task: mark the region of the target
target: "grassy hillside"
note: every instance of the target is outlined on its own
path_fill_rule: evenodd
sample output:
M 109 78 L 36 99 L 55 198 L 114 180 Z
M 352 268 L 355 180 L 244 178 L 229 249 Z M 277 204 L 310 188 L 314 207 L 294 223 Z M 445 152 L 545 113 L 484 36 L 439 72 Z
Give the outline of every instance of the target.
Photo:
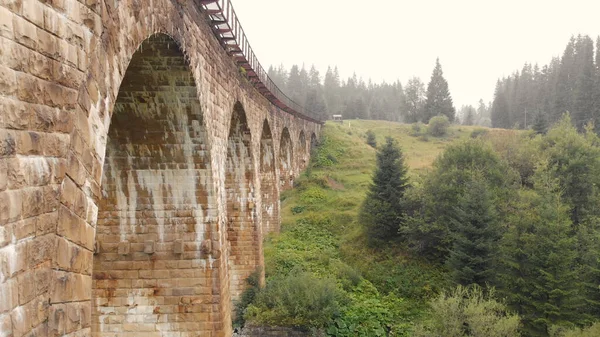
M 295 188 L 282 194 L 282 233 L 270 235 L 265 244 L 265 260 L 267 281 L 281 278 L 292 273 L 305 272 L 318 278 L 333 280 L 342 295 L 341 305 L 334 314 L 340 317 L 327 327 L 330 334 L 340 336 L 376 336 L 388 334 L 395 336 L 409 335 L 411 324 L 421 319 L 425 301 L 446 285 L 444 270 L 438 266 L 433 266 L 409 256 L 400 249 L 381 247 L 376 250 L 367 248 L 362 227 L 357 220 L 357 215 L 369 185 L 375 164 L 376 150 L 365 143 L 367 129 L 376 133 L 377 144 L 382 144 L 387 135 L 395 138 L 403 151 L 412 183 L 418 183 L 419 175 L 430 167 L 438 154 L 449 144 L 459 139 L 468 138 L 478 127 L 452 126 L 448 135 L 442 138 L 428 137 L 424 127 L 381 121 L 347 121 L 342 124 L 336 123 L 327 123 L 324 128 L 319 148 L 313 155 L 310 166 L 296 182 Z M 281 321 L 281 313 L 265 313 L 265 309 L 253 308 L 247 316 L 258 323 L 292 325 L 302 326 L 302 322 Z M 507 131 L 486 129 L 490 134 Z

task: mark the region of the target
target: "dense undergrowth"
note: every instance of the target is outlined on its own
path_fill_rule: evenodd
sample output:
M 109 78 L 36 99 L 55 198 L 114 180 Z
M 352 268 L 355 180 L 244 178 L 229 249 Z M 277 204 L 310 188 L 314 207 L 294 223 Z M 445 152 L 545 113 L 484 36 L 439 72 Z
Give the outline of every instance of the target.
M 427 301 L 448 286 L 444 269 L 408 254 L 401 246 L 369 248 L 357 216 L 370 182 L 375 164 L 375 150 L 365 142 L 367 130 L 373 130 L 378 144 L 387 136 L 396 138 L 405 153 L 411 176 L 417 180 L 418 173 L 427 169 L 444 147 L 458 139 L 467 139 L 476 128 L 455 126 L 443 138 L 425 137 L 426 132 L 404 124 L 376 121 L 353 121 L 345 124 L 325 124 L 318 149 L 313 153 L 310 166 L 295 183 L 294 189 L 282 194 L 282 233 L 270 236 L 265 243 L 266 288 L 260 292 L 251 287 L 252 298 L 248 307 L 241 309 L 238 315 L 253 324 L 281 325 L 316 331 L 334 336 L 409 336 L 416 324 L 425 317 Z
M 295 188 L 282 195 L 282 232 L 268 237 L 265 246 L 266 287 L 260 290 L 256 277 L 249 279 L 252 286 L 244 295 L 237 317 L 252 324 L 289 326 L 310 331 L 317 335 L 343 336 L 488 337 L 557 337 L 594 335 L 600 315 L 600 294 L 598 290 L 600 245 L 600 139 L 591 125 L 579 134 L 567 113 L 561 121 L 544 132 L 482 129 L 455 126 L 448 129 L 443 120 L 424 126 L 365 121 L 326 125 L 321 143 L 305 173 L 296 181 Z

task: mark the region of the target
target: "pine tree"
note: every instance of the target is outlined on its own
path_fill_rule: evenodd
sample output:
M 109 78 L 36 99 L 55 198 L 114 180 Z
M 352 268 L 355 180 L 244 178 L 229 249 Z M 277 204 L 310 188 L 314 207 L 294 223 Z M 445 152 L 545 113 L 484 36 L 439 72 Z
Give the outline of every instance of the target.
M 532 128 L 536 133 L 537 134 L 545 134 L 548 130 L 548 122 L 544 113 L 540 111 L 538 111 L 535 116 L 534 119 L 533 123 Z
M 334 71 L 329 66 L 324 79 L 324 93 L 327 110 L 329 114 L 340 114 L 341 112 L 340 80 L 337 68 L 336 66 Z
M 309 75 L 308 90 L 306 95 L 305 108 L 314 113 L 318 115 L 318 117 L 324 120 L 327 119 L 327 108 L 325 102 L 323 90 L 323 86 L 321 85 L 319 73 L 313 64 L 310 70 Z
M 289 76 L 287 82 L 287 93 L 290 98 L 294 101 L 299 103 L 304 102 L 303 97 L 303 85 L 302 80 L 300 76 L 300 71 L 297 65 L 293 65 L 289 73 Z
M 406 113 L 404 119 L 408 123 L 412 123 L 422 121 L 423 109 L 425 93 L 424 85 L 420 78 L 416 77 L 412 77 L 407 83 L 405 90 Z
M 505 86 L 502 81 L 498 81 L 496 87 L 494 98 L 491 111 L 491 123 L 492 127 L 497 128 L 510 128 L 510 114 L 508 105 L 508 101 L 506 93 Z
M 427 99 L 424 108 L 424 115 L 423 122 L 427 123 L 432 117 L 439 115 L 446 115 L 451 122 L 455 119 L 455 110 L 448 87 L 448 83 L 444 77 L 440 63 L 438 58 L 429 83 L 427 89 Z
M 476 284 L 483 287 L 492 280 L 494 273 L 493 257 L 496 251 L 497 243 L 501 235 L 497 220 L 497 215 L 492 200 L 491 194 L 484 179 L 475 174 L 472 180 L 466 183 L 465 193 L 458 198 L 454 215 L 451 219 L 453 231 L 453 245 L 446 263 L 456 284 L 467 285 Z
M 382 241 L 389 241 L 393 240 L 399 236 L 398 231 L 403 219 L 403 212 L 402 201 L 405 191 L 409 185 L 407 175 L 407 169 L 404 163 L 402 151 L 391 137 L 387 137 L 385 144 L 381 147 L 377 153 L 377 166 L 374 173 L 373 180 L 361 209 L 360 214 L 360 220 L 365 225 L 368 238 L 371 244 L 375 244 Z
M 571 234 L 571 221 L 568 214 L 568 208 L 562 201 L 557 183 L 545 167 L 541 167 L 536 174 L 535 189 L 537 193 L 530 193 L 521 200 L 520 207 L 512 219 L 512 223 L 502 241 L 501 256 L 502 267 L 498 277 L 502 290 L 509 304 L 522 318 L 524 334 L 528 336 L 548 336 L 548 330 L 551 325 L 577 321 L 578 310 L 577 306 L 579 299 L 577 293 L 578 275 L 575 267 L 576 257 L 576 241 Z

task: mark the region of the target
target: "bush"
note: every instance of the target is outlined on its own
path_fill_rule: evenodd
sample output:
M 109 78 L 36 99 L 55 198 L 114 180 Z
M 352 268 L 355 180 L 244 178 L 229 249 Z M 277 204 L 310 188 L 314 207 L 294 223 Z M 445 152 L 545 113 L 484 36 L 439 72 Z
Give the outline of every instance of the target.
M 423 124 L 420 122 L 415 123 L 411 124 L 411 128 L 410 135 L 414 137 L 418 137 L 418 136 L 422 135 L 423 131 Z
M 399 298 L 392 293 L 384 296 L 368 281 L 361 281 L 348 295 L 348 303 L 341 308 L 341 313 L 339 317 L 335 317 L 326 330 L 328 335 L 342 337 L 367 336 L 407 336 L 409 328 L 405 315 L 406 311 L 406 306 L 403 300 Z
M 430 302 L 432 318 L 425 326 L 417 326 L 413 337 L 454 337 L 471 336 L 504 337 L 521 336 L 518 330 L 520 322 L 519 316 L 508 312 L 504 304 L 494 299 L 494 288 L 490 290 L 488 294 L 484 294 L 481 288 L 476 286 L 466 288 L 459 286 L 449 294 L 443 293 Z
M 476 129 L 472 131 L 470 137 L 472 138 L 476 138 L 484 136 L 488 133 L 488 130 L 484 129 Z
M 375 135 L 372 130 L 368 130 L 366 133 L 366 143 L 370 146 L 374 148 L 378 147 L 377 146 Z
M 259 268 L 247 277 L 246 282 L 248 286 L 241 296 L 240 300 L 235 305 L 235 317 L 233 323 L 233 327 L 239 327 L 243 326 L 245 322 L 244 318 L 244 314 L 246 309 L 249 305 L 255 298 L 260 289 L 260 279 L 261 271 Z
M 595 337 L 600 336 L 600 323 L 596 323 L 586 328 L 582 329 L 576 328 L 570 329 L 566 329 L 563 327 L 552 327 L 550 330 L 550 336 L 553 337 Z
M 324 327 L 339 311 L 338 298 L 339 294 L 334 280 L 328 279 L 319 279 L 306 272 L 293 272 L 286 276 L 275 276 L 268 281 L 267 286 L 256 295 L 254 303 L 250 304 L 246 310 L 244 318 L 248 321 L 257 324 L 263 324 L 269 326 L 283 326 L 307 329 Z
M 428 130 L 429 134 L 435 137 L 441 137 L 447 135 L 450 124 L 448 117 L 444 115 L 440 115 L 442 116 L 437 116 L 430 119 L 428 127 Z

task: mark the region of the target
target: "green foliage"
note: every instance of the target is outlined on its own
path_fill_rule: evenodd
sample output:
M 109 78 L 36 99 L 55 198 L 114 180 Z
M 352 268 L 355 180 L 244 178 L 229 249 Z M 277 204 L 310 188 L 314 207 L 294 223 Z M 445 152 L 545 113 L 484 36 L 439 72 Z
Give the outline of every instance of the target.
M 324 136 L 321 140 L 316 152 L 311 159 L 313 167 L 330 167 L 338 162 L 338 157 L 343 154 L 344 151 L 342 146 L 331 139 L 331 138 Z
M 468 187 L 476 178 L 482 182 L 491 193 L 491 201 L 499 215 L 503 214 L 503 209 L 511 198 L 511 194 L 515 185 L 515 176 L 507 165 L 501 161 L 488 144 L 478 140 L 468 140 L 451 145 L 435 160 L 432 173 L 428 174 L 423 185 L 410 192 L 406 201 L 408 217 L 406 225 L 400 230 L 409 237 L 412 246 L 419 254 L 427 256 L 439 262 L 444 262 L 454 242 L 454 233 L 456 229 L 456 220 L 461 218 L 457 206 L 457 200 L 461 200 L 468 191 Z
M 255 300 L 257 294 L 260 290 L 260 278 L 261 272 L 260 270 L 256 270 L 246 279 L 247 287 L 242 294 L 240 299 L 235 305 L 235 318 L 233 322 L 233 327 L 240 327 L 244 325 L 245 321 L 244 315 L 247 307 Z
M 277 237 L 273 239 L 265 248 L 265 256 L 266 272 L 270 275 L 287 275 L 294 270 L 310 271 L 316 275 L 320 275 L 325 276 L 330 274 L 331 263 L 339 259 L 339 253 L 337 250 L 339 246 L 339 241 L 327 227 L 329 226 L 328 220 L 324 219 L 320 220 L 315 220 L 307 218 L 302 218 L 291 228 L 287 229 Z
M 417 123 L 412 123 L 411 126 L 410 135 L 414 137 L 416 137 L 420 136 L 425 133 L 424 132 L 425 127 L 424 127 L 423 123 L 419 122 L 415 122 Z
M 585 136 L 578 133 L 571 123 L 570 117 L 567 113 L 561 121 L 554 126 L 543 139 L 541 149 L 548 157 L 548 164 L 554 177 L 558 179 L 566 202 L 571 208 L 571 218 L 576 226 L 587 217 L 600 215 L 600 210 L 597 206 L 600 201 L 598 197 L 598 186 L 600 186 L 600 149 L 598 145 L 598 138 L 589 130 Z
M 325 191 L 321 188 L 313 186 L 311 186 L 304 191 L 301 196 L 301 200 L 305 203 L 310 204 L 321 202 L 325 200 L 326 196 Z
M 472 180 L 468 181 L 463 195 L 458 196 L 454 215 L 451 219 L 453 228 L 452 233 L 453 244 L 446 264 L 455 283 L 465 285 L 476 284 L 480 286 L 484 286 L 493 280 L 494 272 L 493 260 L 497 249 L 497 242 L 502 234 L 498 222 L 497 213 L 492 203 L 492 196 L 485 181 L 479 174 L 475 173 Z
M 410 326 L 404 316 L 403 300 L 398 298 L 393 294 L 382 296 L 374 286 L 369 281 L 362 281 L 348 295 L 348 303 L 341 308 L 340 316 L 335 318 L 329 325 L 326 330 L 327 334 L 331 336 L 347 337 L 358 336 L 408 336 Z
M 368 145 L 374 148 L 376 148 L 377 147 L 377 143 L 374 132 L 370 130 L 369 129 L 366 133 L 366 141 Z
M 450 124 L 448 117 L 444 116 L 436 116 L 432 118 L 431 118 L 429 122 L 428 129 L 428 133 L 433 136 L 436 137 L 442 137 L 447 135 Z
M 292 208 L 291 210 L 292 214 L 299 214 L 303 212 L 306 208 L 306 206 L 298 205 L 293 207 Z
M 456 113 L 448 87 L 448 84 L 443 75 L 442 69 L 438 59 L 436 59 L 436 64 L 427 88 L 427 98 L 424 107 L 424 116 L 422 120 L 427 123 L 435 116 L 442 115 L 446 117 L 449 121 L 453 121 Z
M 417 327 L 413 337 L 461 337 L 465 336 L 488 337 L 519 337 L 519 316 L 509 312 L 504 304 L 493 298 L 495 294 L 492 287 L 486 295 L 480 287 L 465 287 L 459 286 L 450 293 L 443 293 L 431 301 L 431 318 L 425 325 Z
M 551 328 L 550 335 L 552 337 L 596 337 L 600 336 L 600 323 L 595 323 L 590 326 L 582 329 L 574 327 L 570 329 L 566 329 L 560 326 L 555 326 Z
M 539 134 L 543 135 L 547 133 L 549 127 L 546 115 L 540 111 L 535 115 L 534 120 L 534 122 L 532 126 L 532 129 L 536 132 L 534 133 Z
M 326 278 L 317 278 L 307 272 L 293 272 L 288 275 L 276 276 L 269 279 L 265 288 L 258 292 L 253 303 L 248 306 L 245 313 L 245 319 L 260 324 L 271 326 L 286 326 L 307 329 L 324 327 L 339 310 L 338 298 L 339 294 L 334 280 Z
M 366 227 L 367 235 L 372 244 L 382 241 L 390 241 L 397 237 L 399 226 L 403 219 L 402 199 L 405 190 L 408 186 L 407 169 L 404 164 L 402 153 L 400 149 L 392 138 L 388 137 L 386 142 L 377 154 L 377 167 L 374 174 L 373 183 L 370 187 L 360 213 L 360 220 Z
M 522 69 L 505 78 L 499 79 L 495 91 L 491 119 L 493 127 L 508 128 L 516 124 L 521 129 L 526 129 L 532 126 L 536 133 L 544 134 L 548 126 L 558 122 L 564 112 L 569 111 L 573 114 L 573 123 L 580 132 L 588 122 L 594 123 L 598 132 L 600 117 L 600 96 L 597 89 L 600 82 L 600 57 L 596 56 L 594 61 L 594 47 L 592 39 L 586 35 L 579 35 L 569 40 L 562 56 L 553 58 L 549 64 L 541 66 L 526 63 Z M 596 55 L 600 52 L 599 39 L 596 46 Z
M 576 256 L 576 242 L 574 237 L 570 235 L 571 223 L 568 214 L 568 209 L 562 201 L 557 182 L 546 169 L 542 168 L 536 175 L 535 190 L 524 194 L 515 213 L 509 220 L 511 225 L 503 239 L 501 250 L 501 266 L 498 277 L 502 292 L 505 296 L 509 305 L 520 314 L 523 320 L 523 331 L 529 336 L 548 336 L 548 328 L 555 324 L 567 324 L 576 320 L 576 305 L 578 301 L 576 284 L 577 274 L 574 267 Z
M 484 136 L 488 133 L 487 129 L 484 129 L 480 128 L 472 131 L 470 135 L 471 138 L 478 138 Z

